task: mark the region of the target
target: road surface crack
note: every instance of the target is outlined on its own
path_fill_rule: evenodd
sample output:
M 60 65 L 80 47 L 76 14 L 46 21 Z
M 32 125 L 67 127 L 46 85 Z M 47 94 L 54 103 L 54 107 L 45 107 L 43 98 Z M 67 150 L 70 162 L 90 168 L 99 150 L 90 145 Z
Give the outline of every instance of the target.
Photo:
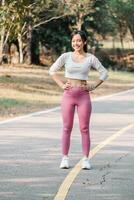
M 112 172 L 109 172 L 105 173 L 103 176 L 102 174 L 102 178 L 100 182 L 101 185 L 105 183 L 106 181 L 106 176 L 110 174 Z

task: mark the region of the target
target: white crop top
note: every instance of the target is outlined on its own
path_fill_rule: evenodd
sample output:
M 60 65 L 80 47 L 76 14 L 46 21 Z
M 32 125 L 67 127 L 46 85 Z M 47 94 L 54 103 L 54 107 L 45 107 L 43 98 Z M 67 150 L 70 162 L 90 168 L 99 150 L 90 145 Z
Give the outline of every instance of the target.
M 53 64 L 50 68 L 49 70 L 49 74 L 52 75 L 54 75 L 58 70 L 64 66 L 65 68 L 65 76 L 66 78 L 75 79 L 84 80 L 88 80 L 88 74 L 92 66 L 94 68 L 99 72 L 100 76 L 100 80 L 104 80 L 103 81 L 108 78 L 108 73 L 107 71 L 100 62 L 97 57 L 96 58 L 93 54 L 87 53 L 87 57 L 81 62 L 79 62 L 73 61 L 72 54 L 74 52 L 66 52 L 68 53 L 63 53 Z

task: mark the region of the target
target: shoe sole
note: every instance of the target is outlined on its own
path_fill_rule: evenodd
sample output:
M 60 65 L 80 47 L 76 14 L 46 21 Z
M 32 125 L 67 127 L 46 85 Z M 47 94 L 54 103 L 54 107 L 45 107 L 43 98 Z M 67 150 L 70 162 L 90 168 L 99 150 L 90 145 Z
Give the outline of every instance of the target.
M 91 168 L 81 168 L 84 170 L 91 170 Z
M 69 169 L 69 167 L 60 167 L 60 169 Z

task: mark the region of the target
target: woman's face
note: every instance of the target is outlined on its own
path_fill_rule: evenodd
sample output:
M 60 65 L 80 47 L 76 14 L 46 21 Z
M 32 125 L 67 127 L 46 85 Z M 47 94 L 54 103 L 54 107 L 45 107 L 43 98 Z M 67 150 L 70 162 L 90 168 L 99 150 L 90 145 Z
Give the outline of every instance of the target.
M 72 41 L 71 40 L 72 47 L 75 51 L 79 51 L 83 50 L 84 44 L 84 43 L 80 35 L 78 34 L 77 34 L 73 36 Z

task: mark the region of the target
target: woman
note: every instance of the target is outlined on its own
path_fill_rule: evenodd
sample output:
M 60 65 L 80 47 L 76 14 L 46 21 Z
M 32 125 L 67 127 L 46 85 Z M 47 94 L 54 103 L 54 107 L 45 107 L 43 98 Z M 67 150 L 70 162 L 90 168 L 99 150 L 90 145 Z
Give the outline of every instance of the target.
M 63 120 L 62 148 L 62 152 L 63 156 L 60 166 L 60 168 L 69 168 L 69 158 L 68 156 L 70 144 L 70 137 L 73 125 L 75 106 L 77 110 L 79 121 L 80 130 L 82 139 L 82 148 L 83 154 L 82 165 L 82 169 L 90 169 L 91 167 L 90 163 L 88 158 L 90 149 L 90 139 L 89 126 L 91 111 L 90 91 L 95 90 L 107 77 L 107 71 L 95 56 L 87 52 L 87 38 L 85 32 L 81 31 L 74 31 L 71 36 L 71 43 L 73 50 L 72 52 L 63 53 L 50 68 L 49 73 L 52 77 L 52 78 L 64 91 L 61 104 L 61 108 Z M 87 83 L 88 78 L 88 74 L 92 66 L 94 68 L 100 73 L 100 77 L 96 84 L 92 85 Z M 56 73 L 63 65 L 65 68 L 65 76 L 67 80 L 65 84 L 61 79 L 60 79 Z

